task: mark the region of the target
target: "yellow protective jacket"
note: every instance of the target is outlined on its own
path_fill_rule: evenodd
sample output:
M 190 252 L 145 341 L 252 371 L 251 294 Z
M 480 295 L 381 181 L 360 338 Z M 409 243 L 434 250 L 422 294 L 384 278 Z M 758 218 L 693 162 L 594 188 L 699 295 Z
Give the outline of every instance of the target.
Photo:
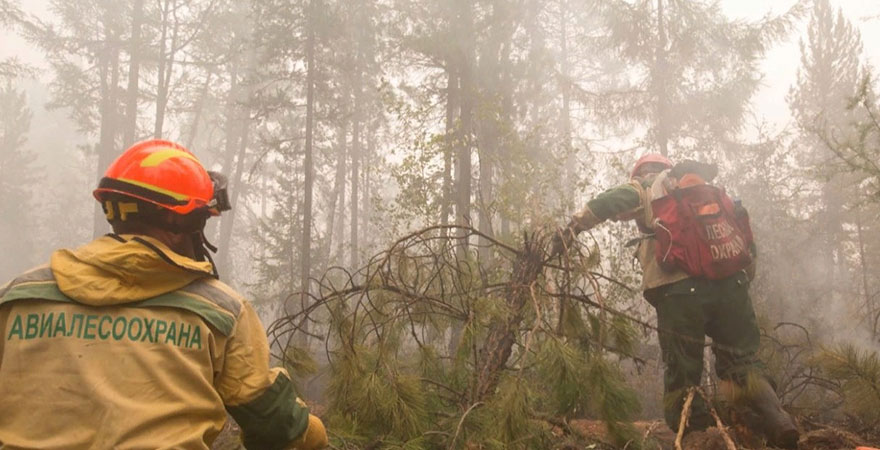
M 158 241 L 144 236 L 106 235 L 76 250 L 56 250 L 49 265 L 29 271 L 0 288 L 0 448 L 62 449 L 208 449 L 224 425 L 227 410 L 241 426 L 245 446 L 251 449 L 288 448 L 305 438 L 310 421 L 308 410 L 298 401 L 286 372 L 269 368 L 269 351 L 265 331 L 251 305 L 225 284 L 211 277 L 211 265 L 178 255 Z

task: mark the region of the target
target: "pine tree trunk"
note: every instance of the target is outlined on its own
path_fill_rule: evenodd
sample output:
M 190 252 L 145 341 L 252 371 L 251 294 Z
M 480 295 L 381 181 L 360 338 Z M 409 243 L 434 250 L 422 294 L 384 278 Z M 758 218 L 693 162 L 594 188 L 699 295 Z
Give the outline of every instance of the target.
M 169 55 L 166 47 L 169 24 L 170 6 L 170 0 L 164 0 L 162 5 L 161 22 L 161 32 L 158 59 L 156 105 L 154 127 L 153 137 L 157 139 L 162 137 L 164 118 L 165 106 L 167 102 L 167 87 L 165 84 L 165 74 L 168 69 L 167 67 Z
M 456 66 L 459 70 L 460 96 L 460 110 L 459 114 L 460 124 L 456 131 L 456 145 L 455 210 L 456 218 L 455 223 L 464 227 L 470 226 L 471 183 L 472 183 L 471 143 L 473 105 L 473 98 L 474 92 L 472 74 L 474 48 L 472 43 L 467 39 L 458 49 Z M 458 22 L 460 28 L 458 36 L 472 37 L 472 26 L 471 3 L 466 0 L 458 0 L 456 4 L 457 10 L 460 15 Z M 456 249 L 456 257 L 458 261 L 466 261 L 469 246 L 467 232 L 462 229 Z M 455 322 L 452 327 L 448 348 L 451 355 L 455 353 L 463 331 L 463 326 L 459 323 Z
M 462 226 L 471 226 L 470 209 L 472 190 L 472 164 L 471 160 L 473 120 L 473 103 L 474 89 L 472 75 L 472 51 L 466 43 L 460 67 L 460 126 L 457 131 L 456 146 L 455 207 L 456 217 L 456 223 Z M 463 234 L 459 245 L 459 253 L 460 259 L 464 259 L 468 248 L 467 238 Z M 466 10 L 465 14 L 470 18 L 470 12 Z
M 375 149 L 374 144 L 374 137 L 372 132 L 365 136 L 366 146 L 366 150 L 362 158 L 362 167 L 361 171 L 363 180 L 362 191 L 361 230 L 369 230 L 372 211 L 372 206 L 371 197 L 372 193 L 371 176 L 371 157 Z M 369 247 L 370 243 L 365 234 L 362 245 Z
M 315 52 L 316 42 L 315 29 L 316 11 L 320 10 L 319 0 L 310 0 L 308 7 L 307 22 L 306 65 L 306 114 L 305 137 L 305 152 L 303 168 L 305 174 L 302 219 L 302 238 L 300 247 L 301 265 L 300 283 L 301 295 L 301 308 L 308 308 L 310 303 L 309 293 L 310 289 L 311 264 L 312 214 L 314 173 L 313 162 L 313 129 L 315 102 Z M 308 327 L 308 322 L 304 322 L 303 327 Z
M 861 284 L 864 306 L 866 312 L 869 318 L 873 318 L 876 310 L 873 297 L 871 294 L 869 286 L 870 273 L 868 269 L 864 235 L 864 230 L 861 209 L 858 205 L 856 208 L 856 222 L 859 256 L 859 263 L 861 267 Z M 871 328 L 872 338 L 876 340 L 878 338 L 876 322 L 872 319 L 870 324 Z
M 824 234 L 826 247 L 822 252 L 825 261 L 823 266 L 825 276 L 824 289 L 825 293 L 823 301 L 828 304 L 837 299 L 840 292 L 837 281 L 843 278 L 841 274 L 845 267 L 842 245 L 842 229 L 841 224 L 843 212 L 841 205 L 843 204 L 840 179 L 838 175 L 827 182 L 822 188 L 822 195 L 824 207 L 822 230 Z
M 171 39 L 169 51 L 165 52 L 165 43 L 167 30 L 168 26 L 167 21 L 171 10 L 165 10 L 163 14 L 162 37 L 161 51 L 159 61 L 159 66 L 156 108 L 156 117 L 154 129 L 154 137 L 161 138 L 163 134 L 164 122 L 167 107 L 171 81 L 174 65 L 174 57 L 178 50 L 177 46 L 178 44 L 179 24 L 175 16 L 171 34 Z M 176 0 L 172 0 L 171 8 L 176 10 L 177 6 Z M 167 9 L 168 6 L 168 0 L 164 2 Z
M 257 56 L 256 49 L 251 48 L 247 55 L 247 59 L 245 63 L 245 75 L 239 81 L 237 64 L 231 65 L 230 82 L 230 90 L 226 107 L 227 114 L 225 155 L 223 167 L 229 178 L 230 203 L 233 208 L 221 216 L 218 244 L 217 266 L 221 273 L 229 274 L 232 268 L 230 258 L 235 219 L 240 212 L 237 206 L 238 200 L 245 189 L 243 181 L 247 148 L 249 144 L 250 116 L 250 105 L 253 99 L 253 87 L 250 78 L 256 72 Z M 234 161 L 235 167 L 230 172 Z
M 564 170 L 564 181 L 565 187 L 571 188 L 577 185 L 575 168 L 577 159 L 572 147 L 571 116 L 570 101 L 571 103 L 571 82 L 567 32 L 568 18 L 568 0 L 560 0 L 559 4 L 560 14 L 560 53 L 562 78 L 561 93 L 562 97 L 561 130 L 562 148 L 566 162 Z
M 199 126 L 204 109 L 204 106 L 209 93 L 209 88 L 211 85 L 214 73 L 209 71 L 205 78 L 205 82 L 202 86 L 197 102 L 196 102 L 194 114 L 186 142 L 186 148 L 191 149 L 197 137 Z
M 222 170 L 228 177 L 235 177 L 233 166 L 240 148 L 241 128 L 238 124 L 240 120 L 239 109 L 240 88 L 239 83 L 238 66 L 237 62 L 230 65 L 230 85 L 225 107 L 225 122 L 224 126 L 225 134 L 224 138 L 225 142 Z M 218 254 L 215 262 L 221 275 L 227 274 L 230 267 L 229 260 L 230 248 L 228 238 L 230 240 L 233 218 L 237 211 L 233 203 L 233 209 L 221 215 L 217 242 Z M 235 192 L 237 185 L 230 185 L 231 192 Z
M 522 252 L 514 262 L 513 272 L 506 300 L 506 305 L 511 314 L 496 318 L 488 327 L 488 333 L 478 354 L 475 371 L 468 400 L 470 405 L 483 401 L 494 392 L 501 374 L 512 352 L 515 338 L 525 314 L 525 306 L 531 302 L 531 287 L 536 281 L 543 268 L 543 243 L 526 234 Z
M 342 179 L 338 196 L 339 196 L 338 205 L 338 218 L 336 221 L 336 230 L 335 235 L 339 237 L 337 239 L 335 255 L 341 265 L 345 255 L 345 224 L 346 216 L 345 212 L 346 208 L 346 180 L 347 166 L 346 161 L 347 155 L 341 155 L 343 160 L 340 164 L 344 164 L 340 170 L 342 173 Z
M 663 156 L 668 156 L 668 141 L 669 137 L 668 110 L 668 71 L 666 49 L 668 40 L 666 31 L 664 5 L 662 0 L 657 0 L 658 45 L 656 49 L 654 75 L 656 103 L 656 111 L 655 124 L 656 138 L 659 151 Z
M 350 177 L 351 181 L 350 206 L 350 230 L 349 245 L 350 255 L 349 260 L 351 269 L 356 270 L 359 263 L 359 212 L 360 206 L 359 202 L 361 146 L 361 130 L 362 126 L 361 121 L 361 76 L 359 72 L 355 75 L 354 96 L 354 109 L 352 125 L 351 168 L 351 172 Z M 356 71 L 361 70 L 356 64 Z
M 116 145 L 117 123 L 116 119 L 117 113 L 117 88 L 119 80 L 119 59 L 120 53 L 116 36 L 111 36 L 106 43 L 107 47 L 102 55 L 101 74 L 100 135 L 98 147 L 97 178 L 101 178 L 104 172 L 111 163 L 118 152 Z M 100 204 L 96 206 L 93 224 L 93 236 L 96 238 L 106 233 L 109 227 Z
M 217 264 L 218 270 L 225 274 L 231 273 L 232 267 L 230 259 L 232 239 L 236 215 L 236 206 L 244 188 L 243 182 L 244 164 L 247 154 L 247 147 L 249 143 L 249 113 L 246 108 L 240 115 L 237 127 L 238 146 L 235 161 L 235 168 L 229 181 L 230 189 L 230 203 L 233 209 L 225 213 L 221 222 L 218 249 L 223 249 L 223 253 L 218 253 Z
M 455 113 L 459 108 L 458 100 L 459 96 L 458 78 L 454 62 L 455 58 L 450 58 L 447 64 L 447 96 L 445 130 L 445 138 L 443 152 L 444 161 L 443 172 L 443 179 L 440 220 L 441 224 L 445 226 L 449 224 L 449 219 L 452 211 L 453 175 L 453 152 L 455 147 L 456 127 L 455 123 L 456 117 Z M 442 232 L 443 236 L 447 235 L 445 228 Z
M 129 63 L 128 86 L 125 116 L 125 123 L 123 127 L 123 147 L 128 147 L 133 144 L 137 136 L 137 112 L 139 93 L 139 72 L 141 53 L 141 29 L 143 21 L 143 6 L 144 0 L 134 0 L 133 9 L 131 38 L 129 44 L 129 49 L 130 59 Z
M 498 149 L 498 136 L 494 117 L 488 117 L 481 128 L 485 130 L 482 142 L 478 149 L 479 163 L 479 190 L 477 199 L 479 223 L 478 228 L 481 233 L 487 236 L 493 236 L 492 217 L 491 207 L 494 201 L 494 190 L 493 181 L 494 167 L 493 158 Z M 478 240 L 479 244 L 479 251 L 481 263 L 492 267 L 492 255 L 489 249 L 490 242 L 485 237 L 481 236 Z
M 326 232 L 327 236 L 326 241 L 327 243 L 326 248 L 327 261 L 333 261 L 333 244 L 335 239 L 344 240 L 341 224 L 344 220 L 344 208 L 346 163 L 347 132 L 348 122 L 345 118 L 345 112 L 341 112 L 341 123 L 337 130 L 336 163 L 334 185 L 330 200 L 330 204 L 327 209 L 328 213 Z M 337 209 L 339 209 L 339 214 L 337 218 Z

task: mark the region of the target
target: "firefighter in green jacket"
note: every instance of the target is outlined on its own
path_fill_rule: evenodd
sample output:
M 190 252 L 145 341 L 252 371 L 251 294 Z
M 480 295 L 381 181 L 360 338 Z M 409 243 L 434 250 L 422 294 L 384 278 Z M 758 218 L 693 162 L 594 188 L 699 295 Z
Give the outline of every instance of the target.
M 554 239 L 552 254 L 560 254 L 577 235 L 607 220 L 634 220 L 644 237 L 639 242 L 637 256 L 643 271 L 642 289 L 645 298 L 657 311 L 659 341 L 665 366 L 664 383 L 664 409 L 666 422 L 674 431 L 679 428 L 680 416 L 688 388 L 699 385 L 703 371 L 703 352 L 705 336 L 710 336 L 716 360 L 716 370 L 725 392 L 736 399 L 744 401 L 762 417 L 765 427 L 764 432 L 771 444 L 786 448 L 796 448 L 799 433 L 790 415 L 783 410 L 774 389 L 762 373 L 763 366 L 756 356 L 760 338 L 753 307 L 748 292 L 750 278 L 744 271 L 723 280 L 711 280 L 692 277 L 680 269 L 670 270 L 662 268 L 655 257 L 652 224 L 651 200 L 665 194 L 676 181 L 669 173 L 673 164 L 660 154 L 648 154 L 639 159 L 632 170 L 630 182 L 603 192 L 589 202 Z M 691 410 L 687 431 L 705 429 L 714 423 L 702 398 L 696 395 Z
M 241 427 L 243 443 L 249 449 L 320 449 L 328 444 L 323 424 L 297 397 L 286 371 L 271 368 L 266 334 L 251 304 L 220 280 L 206 250 L 203 228 L 207 219 L 229 208 L 222 176 L 207 172 L 191 152 L 169 141 L 153 140 L 133 145 L 112 164 L 94 193 L 114 231 L 76 250 L 56 250 L 48 264 L 25 273 L 0 288 L 0 448 L 43 449 L 102 449 L 119 448 L 208 449 L 223 427 L 228 412 Z

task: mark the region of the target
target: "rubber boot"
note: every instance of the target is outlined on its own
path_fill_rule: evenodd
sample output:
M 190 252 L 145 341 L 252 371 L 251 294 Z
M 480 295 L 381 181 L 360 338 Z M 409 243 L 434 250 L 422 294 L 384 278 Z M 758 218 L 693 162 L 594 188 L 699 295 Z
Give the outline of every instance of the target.
M 770 445 L 786 449 L 796 449 L 798 445 L 799 432 L 791 416 L 783 409 L 780 401 L 770 383 L 762 377 L 754 377 L 749 383 L 747 396 L 751 408 L 762 417 L 765 425 L 764 430 Z

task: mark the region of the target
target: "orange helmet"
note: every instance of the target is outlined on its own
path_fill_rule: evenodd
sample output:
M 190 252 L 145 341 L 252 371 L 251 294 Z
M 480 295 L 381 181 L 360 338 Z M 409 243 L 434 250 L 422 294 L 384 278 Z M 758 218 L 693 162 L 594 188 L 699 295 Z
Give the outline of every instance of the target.
M 651 153 L 644 155 L 638 159 L 633 168 L 631 174 L 631 178 L 633 178 L 637 175 L 640 168 L 644 165 L 650 163 L 654 163 L 661 164 L 666 166 L 666 168 L 671 168 L 673 165 L 671 161 L 663 155 L 655 153 Z
M 131 197 L 157 205 L 184 216 L 196 210 L 203 209 L 213 215 L 219 215 L 220 211 L 229 209 L 225 189 L 225 180 L 222 176 L 208 172 L 192 153 L 179 144 L 163 140 L 148 140 L 132 145 L 110 165 L 93 194 L 98 201 L 103 203 L 105 194 L 115 193 Z

